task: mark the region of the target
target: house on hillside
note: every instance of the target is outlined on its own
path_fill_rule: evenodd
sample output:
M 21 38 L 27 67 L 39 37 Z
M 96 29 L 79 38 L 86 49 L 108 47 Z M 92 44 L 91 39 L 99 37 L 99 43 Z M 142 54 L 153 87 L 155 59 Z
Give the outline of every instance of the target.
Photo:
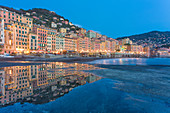
M 51 27 L 53 28 L 57 28 L 57 24 L 53 22 L 51 22 Z

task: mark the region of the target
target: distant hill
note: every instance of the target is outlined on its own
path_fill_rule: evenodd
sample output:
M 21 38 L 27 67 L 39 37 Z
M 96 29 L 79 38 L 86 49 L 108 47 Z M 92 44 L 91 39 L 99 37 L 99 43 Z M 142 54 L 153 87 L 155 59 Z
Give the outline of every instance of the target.
M 18 10 L 4 6 L 0 6 L 1 7 L 7 9 L 7 10 L 15 12 L 21 14 L 28 16 L 32 18 L 33 18 L 33 23 L 36 24 L 41 25 L 45 25 L 46 27 L 50 27 L 51 29 L 51 24 L 53 21 L 56 25 L 57 23 L 57 28 L 55 28 L 55 29 L 66 28 L 70 30 L 70 31 L 74 31 L 74 32 L 79 29 L 79 27 L 71 24 L 69 24 L 70 21 L 69 20 L 64 18 L 64 17 L 57 14 L 53 11 L 50 11 L 46 9 L 38 8 L 34 8 L 27 10 L 22 9 Z M 65 21 L 69 22 L 67 24 Z
M 127 38 L 131 39 L 134 43 L 141 45 L 147 46 L 148 45 L 155 47 L 162 47 L 162 46 L 166 47 L 170 47 L 170 31 L 163 32 L 157 31 L 152 31 L 150 32 L 141 34 L 129 36 L 121 37 L 117 38 L 117 40 L 121 40 L 122 39 Z

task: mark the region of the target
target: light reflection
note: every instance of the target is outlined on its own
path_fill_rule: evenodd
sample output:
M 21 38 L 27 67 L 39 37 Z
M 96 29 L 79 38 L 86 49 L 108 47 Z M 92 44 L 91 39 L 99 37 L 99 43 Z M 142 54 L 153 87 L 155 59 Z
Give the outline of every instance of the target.
M 89 63 L 92 64 L 103 64 L 118 65 L 144 65 L 153 64 L 153 60 L 152 59 L 140 58 L 114 58 L 116 59 L 111 59 L 97 60 Z M 163 61 L 165 62 L 159 62 L 157 59 L 156 61 L 155 59 L 154 64 L 159 64 L 157 65 L 162 64 L 164 65 L 167 60 Z M 167 62 L 166 65 L 168 64 Z
M 71 64 L 55 62 L 50 62 L 52 63 L 37 65 L 21 66 L 17 66 L 0 68 L 0 105 L 3 106 L 11 104 L 17 102 L 28 102 L 36 104 L 40 104 L 49 102 L 50 101 L 54 101 L 55 99 L 60 97 L 72 90 L 74 88 L 78 86 L 83 85 L 87 83 L 91 83 L 100 79 L 102 78 L 97 76 L 96 76 L 88 72 L 84 72 L 84 70 L 90 70 L 101 69 L 92 65 L 75 63 Z
M 123 64 L 123 63 L 122 59 L 119 59 L 119 63 L 122 64 Z

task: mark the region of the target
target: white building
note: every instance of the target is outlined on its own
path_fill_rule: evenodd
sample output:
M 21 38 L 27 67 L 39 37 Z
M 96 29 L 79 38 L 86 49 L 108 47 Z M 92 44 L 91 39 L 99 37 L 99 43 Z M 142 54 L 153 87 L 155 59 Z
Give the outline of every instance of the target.
M 63 38 L 56 37 L 56 50 L 59 52 L 63 51 L 64 49 L 65 51 L 65 39 Z
M 30 51 L 34 51 L 38 49 L 38 36 L 36 34 L 30 33 L 29 34 L 29 47 Z
M 62 18 L 60 18 L 60 20 L 65 20 Z
M 62 23 L 57 23 L 57 25 L 62 25 Z
M 52 39 L 51 41 L 52 38 L 50 34 L 48 37 L 47 35 L 47 48 L 48 52 L 50 50 L 52 50 Z
M 30 16 L 30 13 L 27 12 L 26 15 Z
M 51 24 L 52 29 L 53 28 L 57 28 L 57 24 L 53 22 Z
M 0 82 L 1 80 L 0 85 L 0 96 L 5 95 L 5 73 L 4 69 L 0 69 Z
M 4 19 L 0 17 L 0 44 L 4 44 Z

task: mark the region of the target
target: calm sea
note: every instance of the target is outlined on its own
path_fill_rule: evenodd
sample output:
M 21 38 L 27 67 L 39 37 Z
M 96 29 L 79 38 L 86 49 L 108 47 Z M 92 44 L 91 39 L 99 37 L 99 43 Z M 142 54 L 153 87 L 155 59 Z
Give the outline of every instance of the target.
M 46 64 L 25 66 L 21 66 L 5 67 L 0 69 L 1 84 L 0 89 L 0 102 L 1 104 L 0 113 L 9 113 L 13 112 L 22 113 L 68 113 L 135 113 L 170 113 L 170 59 L 166 58 L 155 58 L 151 59 L 137 58 L 132 58 L 128 59 L 124 58 L 125 59 L 106 59 L 98 60 L 86 63 L 68 63 L 70 64 L 65 63 L 53 62 Z

